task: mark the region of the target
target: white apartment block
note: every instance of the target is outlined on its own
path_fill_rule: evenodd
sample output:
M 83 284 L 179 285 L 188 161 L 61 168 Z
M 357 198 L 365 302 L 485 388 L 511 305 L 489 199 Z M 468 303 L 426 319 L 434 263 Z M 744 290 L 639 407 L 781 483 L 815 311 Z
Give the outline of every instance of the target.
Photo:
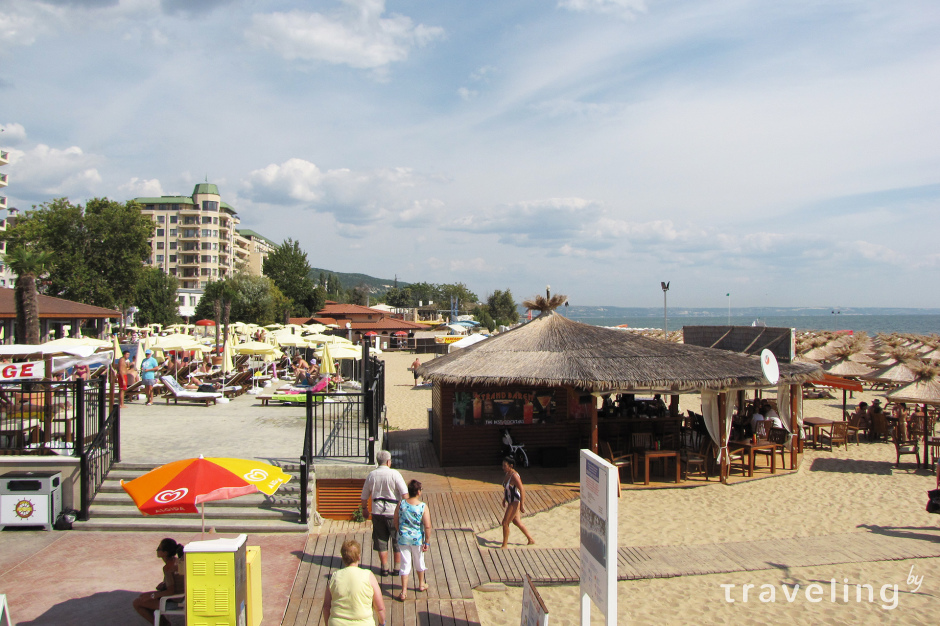
M 15 283 L 15 275 L 10 269 L 3 259 L 6 249 L 6 242 L 0 242 L 0 287 L 13 287 Z M 4 219 L 0 219 L 0 231 L 5 230 L 10 223 L 10 226 L 15 219 L 17 211 L 15 208 L 8 208 L 8 200 L 6 195 L 0 195 L 0 206 L 0 210 L 7 210 L 7 217 Z M 9 152 L 0 149 L 0 167 L 9 164 Z M 0 194 L 2 194 L 2 190 L 9 184 L 8 175 L 4 173 L 0 173 Z
M 181 317 L 192 316 L 208 282 L 229 277 L 239 270 L 260 275 L 264 259 L 274 246 L 270 241 L 251 231 L 243 231 L 250 236 L 240 235 L 237 226 L 240 221 L 235 210 L 221 199 L 217 186 L 209 183 L 200 183 L 195 186 L 192 196 L 168 196 L 134 198 L 142 206 L 142 212 L 156 222 L 155 234 L 151 240 L 151 254 L 146 264 L 158 267 L 179 280 L 178 297 Z

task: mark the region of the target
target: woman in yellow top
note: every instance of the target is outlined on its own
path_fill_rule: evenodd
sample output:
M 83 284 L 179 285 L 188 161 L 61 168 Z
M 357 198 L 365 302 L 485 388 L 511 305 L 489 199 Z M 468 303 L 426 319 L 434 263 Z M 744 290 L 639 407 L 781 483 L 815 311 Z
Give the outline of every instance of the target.
M 369 570 L 360 568 L 361 547 L 358 542 L 351 540 L 342 544 L 341 555 L 344 567 L 331 575 L 324 601 L 322 612 L 328 626 L 375 626 L 372 609 L 377 612 L 379 619 L 378 626 L 385 626 L 386 622 L 384 603 L 379 585 L 373 573 Z

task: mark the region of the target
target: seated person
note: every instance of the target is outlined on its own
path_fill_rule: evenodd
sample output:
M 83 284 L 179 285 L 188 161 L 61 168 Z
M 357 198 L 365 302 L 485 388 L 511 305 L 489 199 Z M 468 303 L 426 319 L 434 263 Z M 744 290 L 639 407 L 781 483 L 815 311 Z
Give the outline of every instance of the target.
M 294 356 L 292 363 L 292 369 L 294 374 L 297 375 L 300 370 L 307 371 L 309 368 L 309 364 L 298 354 Z
M 850 416 L 857 420 L 857 425 L 859 428 L 866 429 L 870 428 L 871 422 L 869 415 L 869 406 L 867 402 L 863 401 L 858 404 L 856 411 Z
M 762 412 L 762 410 L 757 410 L 754 414 L 751 419 L 751 429 L 752 433 L 756 433 L 758 423 L 764 421 L 765 417 Z M 760 408 L 763 409 L 763 406 Z
M 75 380 L 88 380 L 90 376 L 89 366 L 85 364 L 78 364 L 73 368 L 72 379 Z
M 127 367 L 127 385 L 129 386 L 139 381 L 140 379 L 139 373 L 133 361 L 129 360 Z
M 205 392 L 218 392 L 221 388 L 221 384 L 214 382 L 200 382 L 197 380 L 190 379 L 184 387 L 185 389 L 194 391 Z
M 766 402 L 762 407 L 761 412 L 764 414 L 765 420 L 772 422 L 768 427 L 783 428 L 783 424 L 777 412 L 773 406 Z
M 172 376 L 175 376 L 179 368 L 179 364 L 174 354 L 173 353 L 169 353 L 163 365 L 165 373 Z

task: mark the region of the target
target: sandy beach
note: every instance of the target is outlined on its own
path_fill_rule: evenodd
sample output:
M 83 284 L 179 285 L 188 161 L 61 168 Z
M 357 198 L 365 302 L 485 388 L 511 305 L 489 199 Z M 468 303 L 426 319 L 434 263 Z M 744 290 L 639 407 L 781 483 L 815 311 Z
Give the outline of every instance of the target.
M 934 486 L 933 474 L 916 470 L 911 456 L 896 469 L 894 444 L 864 442 L 860 444 L 829 451 L 807 449 L 798 472 L 729 485 L 714 481 L 692 488 L 624 491 L 619 505 L 619 546 L 689 545 L 829 535 L 856 532 L 914 533 L 940 540 L 937 518 L 925 512 L 926 491 Z M 672 578 L 617 583 L 620 623 L 721 623 L 743 619 L 747 623 L 872 623 L 887 620 L 913 624 L 932 622 L 940 586 L 940 559 L 918 559 Z M 405 430 L 425 428 L 431 400 L 431 389 L 414 387 L 410 367 L 414 354 L 387 353 L 387 399 L 391 427 Z M 579 505 L 577 501 L 525 519 L 539 547 L 577 547 L 579 539 Z M 510 588 L 502 592 L 474 592 L 483 625 L 518 624 L 521 608 L 522 588 Z M 541 587 L 553 624 L 579 624 L 579 597 L 576 585 Z M 804 415 L 840 419 L 842 414 L 841 391 L 831 399 L 805 400 Z M 876 602 L 855 602 L 855 583 L 873 585 Z M 825 584 L 824 601 L 810 602 L 804 592 L 807 584 Z M 879 594 L 883 585 L 899 585 L 896 601 L 882 599 Z M 760 585 L 775 585 L 775 602 L 759 600 Z M 697 395 L 682 396 L 681 409 L 699 410 Z M 848 405 L 883 396 L 883 392 L 856 393 Z M 490 545 L 499 539 L 501 530 L 492 529 L 481 536 Z M 842 586 L 846 580 L 852 585 L 849 602 L 842 601 Z M 523 536 L 513 531 L 510 547 L 522 548 Z M 830 600 L 830 579 L 838 583 L 837 603 Z M 781 584 L 791 596 L 794 583 L 801 584 L 797 597 L 788 602 Z M 756 584 L 745 603 L 741 591 L 744 584 Z M 908 577 L 923 577 L 920 588 L 908 583 Z M 599 611 L 594 608 L 592 623 L 602 624 Z

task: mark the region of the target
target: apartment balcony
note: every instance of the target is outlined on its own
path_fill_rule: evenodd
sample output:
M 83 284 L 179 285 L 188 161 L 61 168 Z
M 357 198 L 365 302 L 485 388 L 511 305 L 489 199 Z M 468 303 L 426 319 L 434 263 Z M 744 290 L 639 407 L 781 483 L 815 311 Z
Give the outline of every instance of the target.
M 9 163 L 9 152 L 0 150 L 0 166 L 5 165 Z
M 195 266 L 199 267 L 199 260 L 198 256 L 192 256 L 184 255 L 178 258 L 178 266 L 183 267 Z
M 196 214 L 200 213 L 199 207 L 195 205 L 185 204 L 181 204 L 179 210 L 180 214 L 189 214 L 191 213 Z
M 8 175 L 6 174 L 0 174 L 0 188 L 5 187 L 8 185 Z
M 7 197 L 5 196 L 0 196 L 0 210 L 7 209 Z
M 198 239 L 199 237 L 199 229 L 179 229 L 177 237 L 181 240 Z

